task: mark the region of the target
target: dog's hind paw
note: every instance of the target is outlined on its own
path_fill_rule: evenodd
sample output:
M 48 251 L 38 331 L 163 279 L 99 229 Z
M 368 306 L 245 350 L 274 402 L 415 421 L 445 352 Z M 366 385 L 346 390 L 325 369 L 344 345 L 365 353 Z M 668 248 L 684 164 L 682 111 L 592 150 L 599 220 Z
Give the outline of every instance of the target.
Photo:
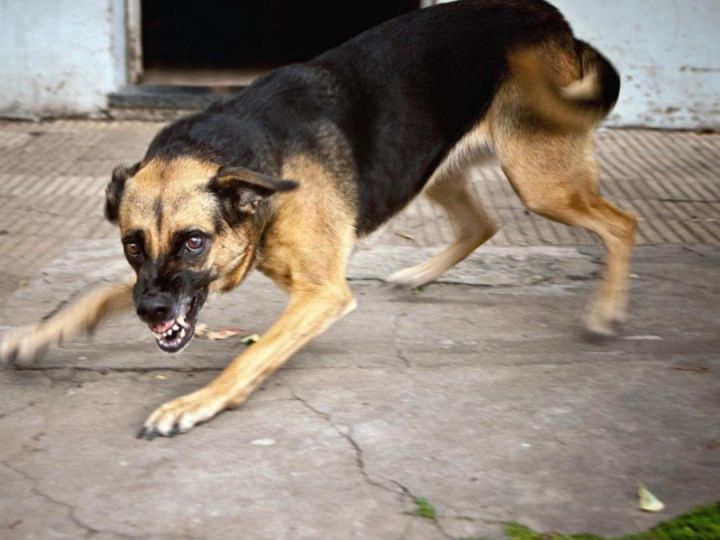
M 602 295 L 598 293 L 593 299 L 588 307 L 584 320 L 586 328 L 593 334 L 600 336 L 611 336 L 615 335 L 617 326 L 625 322 L 628 317 L 628 307 L 627 294 L 623 292 L 619 293 Z
M 410 267 L 396 272 L 385 278 L 385 281 L 397 287 L 411 288 L 415 288 L 423 286 L 437 278 L 433 273 L 418 267 Z
M 627 310 L 617 306 L 599 303 L 591 305 L 584 319 L 585 325 L 588 331 L 597 336 L 614 336 L 616 333 L 616 326 L 627 321 Z
M 585 319 L 585 327 L 590 334 L 601 337 L 610 337 L 615 335 L 614 325 L 612 320 L 589 315 Z

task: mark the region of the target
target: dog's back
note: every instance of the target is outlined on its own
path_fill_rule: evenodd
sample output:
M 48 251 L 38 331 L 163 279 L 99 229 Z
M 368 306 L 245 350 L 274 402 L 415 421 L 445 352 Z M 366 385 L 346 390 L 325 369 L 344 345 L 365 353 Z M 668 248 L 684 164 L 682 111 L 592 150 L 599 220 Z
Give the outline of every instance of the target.
M 340 176 L 359 185 L 346 187 L 357 194 L 358 216 L 357 229 L 360 234 L 370 232 L 400 210 L 419 193 L 455 145 L 485 117 L 501 89 L 512 76 L 517 76 L 517 86 L 526 85 L 527 106 L 534 106 L 550 122 L 571 121 L 577 108 L 558 98 L 558 89 L 582 78 L 585 45 L 575 40 L 565 18 L 552 6 L 542 0 L 466 0 L 415 11 L 378 26 L 306 63 L 277 69 L 255 83 L 235 99 L 212 106 L 206 112 L 179 122 L 158 136 L 148 151 L 147 158 L 175 147 L 189 136 L 206 147 L 208 139 L 216 141 L 215 151 L 230 165 L 240 165 L 276 174 L 284 156 L 299 152 L 312 152 L 337 157 L 336 161 L 352 163 Z M 593 121 L 605 114 L 610 107 L 585 99 L 584 108 Z M 617 87 L 604 90 L 611 105 L 617 96 Z M 178 149 L 179 154 L 198 150 L 191 145 Z M 603 74 L 615 72 L 605 61 Z M 539 80 L 547 72 L 548 81 Z
M 473 0 L 446 4 L 410 13 L 381 25 L 310 62 L 329 70 L 339 79 L 342 93 L 336 120 L 352 143 L 362 188 L 360 192 L 361 232 L 369 231 L 401 209 L 420 190 L 455 143 L 482 118 L 490 106 L 498 89 L 508 77 L 508 51 L 521 46 L 530 46 L 552 40 L 572 49 L 573 39 L 569 25 L 555 8 L 543 1 Z
M 412 12 L 372 29 L 307 63 L 283 67 L 261 78 L 235 99 L 212 106 L 205 112 L 172 125 L 155 139 L 145 159 L 164 153 L 193 154 L 210 161 L 253 168 L 267 174 L 280 174 L 287 160 L 302 156 L 323 164 L 323 177 L 353 210 L 355 235 L 367 234 L 401 210 L 422 190 L 446 211 L 457 228 L 456 240 L 444 251 L 420 265 L 392 274 L 390 281 L 418 287 L 437 278 L 492 236 L 496 228 L 468 185 L 469 167 L 484 158 L 491 146 L 509 180 L 527 208 L 550 219 L 590 230 L 603 240 L 609 251 L 607 278 L 588 314 L 587 324 L 594 332 L 611 333 L 613 323 L 625 318 L 627 302 L 627 277 L 635 230 L 635 218 L 609 204 L 597 191 L 598 169 L 593 150 L 592 129 L 610 111 L 619 95 L 620 79 L 612 65 L 593 47 L 575 38 L 561 13 L 543 0 L 464 0 Z M 309 177 L 298 179 L 308 194 L 318 180 Z

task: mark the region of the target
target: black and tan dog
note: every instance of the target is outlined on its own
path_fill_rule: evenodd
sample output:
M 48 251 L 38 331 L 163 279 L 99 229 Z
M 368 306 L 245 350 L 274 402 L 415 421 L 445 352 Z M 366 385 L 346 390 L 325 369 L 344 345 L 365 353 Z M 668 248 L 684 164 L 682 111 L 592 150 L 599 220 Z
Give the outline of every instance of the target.
M 144 424 L 140 436 L 174 435 L 239 404 L 298 349 L 356 307 L 344 275 L 355 240 L 380 226 L 422 191 L 445 209 L 456 226 L 457 239 L 438 256 L 389 277 L 394 282 L 416 286 L 432 281 L 488 240 L 496 229 L 468 187 L 467 171 L 492 149 L 522 201 L 531 210 L 556 221 L 588 229 L 602 238 L 608 252 L 606 274 L 586 317 L 589 328 L 605 334 L 626 315 L 628 270 L 636 220 L 599 196 L 591 130 L 613 107 L 619 92 L 619 78 L 611 64 L 592 47 L 575 39 L 560 12 L 542 0 L 470 0 L 416 11 L 378 26 L 305 64 L 287 66 L 269 73 L 235 98 L 167 126 L 155 138 L 142 161 L 130 168 L 116 167 L 107 190 L 106 217 L 119 224 L 126 257 L 138 276 L 135 283 L 120 283 L 97 290 L 38 326 L 11 333 L 3 344 L 2 357 L 15 360 L 32 358 L 45 348 L 91 329 L 104 317 L 132 306 L 155 334 L 162 351 L 177 352 L 192 339 L 197 315 L 209 293 L 231 291 L 256 267 L 289 293 L 289 304 L 277 322 L 206 387 L 160 406 Z

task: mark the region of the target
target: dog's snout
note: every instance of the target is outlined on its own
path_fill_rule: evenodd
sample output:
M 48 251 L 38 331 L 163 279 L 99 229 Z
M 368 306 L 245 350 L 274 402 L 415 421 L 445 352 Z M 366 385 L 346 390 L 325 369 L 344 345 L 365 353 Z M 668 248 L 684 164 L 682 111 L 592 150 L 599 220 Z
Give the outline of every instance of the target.
M 137 314 L 142 320 L 148 323 L 157 323 L 164 322 L 172 318 L 173 299 L 168 293 L 151 293 L 143 296 L 137 306 Z

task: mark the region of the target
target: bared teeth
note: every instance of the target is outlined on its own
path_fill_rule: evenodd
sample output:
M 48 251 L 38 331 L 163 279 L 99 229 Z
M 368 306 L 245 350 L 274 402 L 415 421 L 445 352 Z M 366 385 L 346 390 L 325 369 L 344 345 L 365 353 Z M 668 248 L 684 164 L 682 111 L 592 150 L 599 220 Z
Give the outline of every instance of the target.
M 157 340 L 165 347 L 173 347 L 185 340 L 192 331 L 192 323 L 187 320 L 187 314 L 180 316 L 175 320 L 155 325 L 150 325 Z

